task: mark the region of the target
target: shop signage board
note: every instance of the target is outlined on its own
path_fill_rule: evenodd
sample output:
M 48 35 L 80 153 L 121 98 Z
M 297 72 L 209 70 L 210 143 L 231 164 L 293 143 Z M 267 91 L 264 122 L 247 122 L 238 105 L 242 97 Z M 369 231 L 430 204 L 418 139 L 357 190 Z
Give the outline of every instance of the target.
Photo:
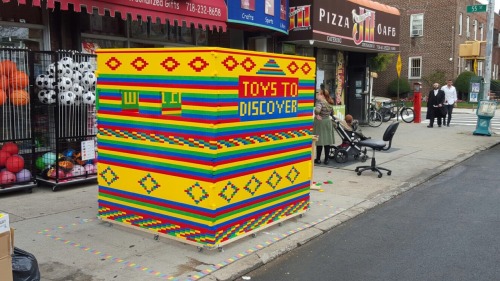
M 246 25 L 256 26 L 280 32 L 284 34 L 288 34 L 288 0 L 233 0 L 227 1 L 228 17 L 228 22 Z
M 129 226 L 199 246 L 212 248 L 220 246 L 305 212 L 309 207 L 309 194 L 312 171 L 311 155 L 315 76 L 316 65 L 314 58 L 219 48 L 165 48 L 161 49 L 98 49 L 98 78 L 97 85 L 99 169 L 99 217 L 103 220 Z
M 399 52 L 400 15 L 399 11 L 395 8 L 372 1 L 355 0 L 347 1 L 316 0 L 312 1 L 306 0 L 290 0 L 290 12 L 289 37 L 290 41 L 309 41 L 313 43 L 317 41 L 334 45 L 351 47 L 353 49 L 366 50 L 376 52 Z

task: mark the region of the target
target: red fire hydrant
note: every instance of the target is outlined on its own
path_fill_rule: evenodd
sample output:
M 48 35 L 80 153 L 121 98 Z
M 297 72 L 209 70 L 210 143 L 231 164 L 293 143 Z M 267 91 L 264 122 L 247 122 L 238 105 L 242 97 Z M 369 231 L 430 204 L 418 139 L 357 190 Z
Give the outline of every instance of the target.
M 413 84 L 414 96 L 413 94 L 414 100 L 414 115 L 415 113 L 414 123 L 421 123 L 421 105 L 422 99 L 421 86 L 421 82 L 416 82 Z

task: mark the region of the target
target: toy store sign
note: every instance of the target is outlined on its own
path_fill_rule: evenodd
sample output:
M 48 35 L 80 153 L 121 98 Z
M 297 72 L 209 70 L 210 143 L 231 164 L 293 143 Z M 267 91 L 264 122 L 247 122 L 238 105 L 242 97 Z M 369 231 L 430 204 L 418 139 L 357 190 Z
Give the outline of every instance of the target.
M 238 90 L 239 96 L 238 113 L 241 121 L 247 121 L 271 119 L 282 118 L 296 117 L 298 110 L 299 84 L 298 78 L 274 77 L 270 77 L 240 76 Z
M 277 31 L 288 35 L 288 0 L 242 0 L 240 1 L 232 0 L 227 2 L 228 16 L 228 22 L 259 27 Z
M 399 52 L 399 47 L 400 15 L 397 9 L 385 5 L 379 4 L 368 7 L 356 2 L 359 0 L 343 1 L 340 5 L 339 1 L 316 0 L 313 5 L 290 6 L 290 21 L 289 34 L 296 40 L 314 40 L 339 45 L 346 46 L 378 52 Z M 309 36 L 309 38 L 297 38 L 292 34 L 296 31 L 302 31 L 305 30 L 312 30 L 312 33 L 297 33 L 297 35 L 302 34 L 302 37 Z

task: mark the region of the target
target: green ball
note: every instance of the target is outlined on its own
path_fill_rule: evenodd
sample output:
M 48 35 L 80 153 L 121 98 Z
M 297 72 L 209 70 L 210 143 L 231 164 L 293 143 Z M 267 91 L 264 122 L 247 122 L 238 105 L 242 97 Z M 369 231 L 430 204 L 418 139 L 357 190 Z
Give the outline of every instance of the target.
M 37 158 L 36 161 L 36 168 L 40 170 L 43 170 L 46 166 L 42 157 L 41 156 Z

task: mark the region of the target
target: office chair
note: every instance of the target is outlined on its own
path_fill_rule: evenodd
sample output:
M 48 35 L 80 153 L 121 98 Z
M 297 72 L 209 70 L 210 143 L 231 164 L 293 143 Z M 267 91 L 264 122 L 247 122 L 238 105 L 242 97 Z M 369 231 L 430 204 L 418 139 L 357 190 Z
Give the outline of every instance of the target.
M 390 149 L 391 147 L 393 137 L 399 125 L 400 124 L 396 122 L 389 125 L 385 131 L 383 136 L 383 140 L 370 139 L 362 140 L 357 143 L 359 146 L 363 146 L 367 147 L 372 148 L 373 152 L 370 166 L 359 166 L 355 168 L 355 172 L 357 172 L 358 177 L 364 170 L 369 170 L 378 172 L 378 177 L 381 178 L 382 174 L 381 170 L 387 171 L 387 175 L 391 175 L 392 171 L 388 169 L 381 167 L 376 166 L 375 151 L 385 151 Z

